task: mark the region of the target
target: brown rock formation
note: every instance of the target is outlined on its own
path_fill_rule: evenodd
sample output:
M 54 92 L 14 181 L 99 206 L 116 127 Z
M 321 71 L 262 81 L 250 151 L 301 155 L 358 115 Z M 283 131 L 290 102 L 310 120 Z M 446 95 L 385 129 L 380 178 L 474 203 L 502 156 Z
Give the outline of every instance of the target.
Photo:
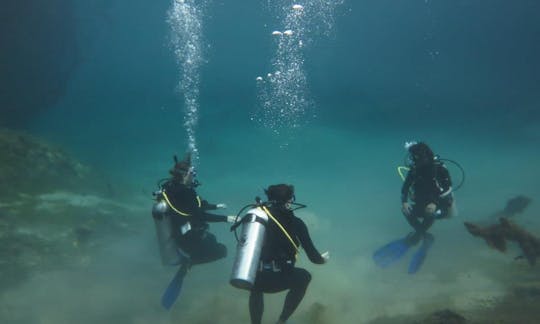
M 535 265 L 537 257 L 540 257 L 540 239 L 508 219 L 521 212 L 527 207 L 530 202 L 529 198 L 523 196 L 519 196 L 508 201 L 506 207 L 495 215 L 499 216 L 499 223 L 483 227 L 466 221 L 464 224 L 467 229 L 473 236 L 482 237 L 490 247 L 502 252 L 506 251 L 507 241 L 514 241 L 519 245 L 523 253 L 523 257 L 527 259 L 530 265 Z

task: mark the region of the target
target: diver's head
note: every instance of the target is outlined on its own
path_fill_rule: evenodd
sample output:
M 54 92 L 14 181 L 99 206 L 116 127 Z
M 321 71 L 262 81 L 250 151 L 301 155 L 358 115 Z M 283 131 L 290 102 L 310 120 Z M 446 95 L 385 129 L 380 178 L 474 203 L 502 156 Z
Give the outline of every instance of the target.
M 290 203 L 294 202 L 294 186 L 285 184 L 278 184 L 276 185 L 272 185 L 268 187 L 265 191 L 269 201 L 277 205 L 287 207 Z
M 426 143 L 422 142 L 417 143 L 413 144 L 408 147 L 408 151 L 410 155 L 410 159 L 413 165 L 417 167 L 421 167 L 424 166 L 429 165 L 434 162 L 435 156 L 433 152 Z
M 176 181 L 182 183 L 187 186 L 196 186 L 197 182 L 195 179 L 196 173 L 194 168 L 191 163 L 191 153 L 187 153 L 182 161 L 178 161 L 176 154 L 174 157 L 174 161 L 175 163 L 173 167 L 169 172 L 175 182 Z

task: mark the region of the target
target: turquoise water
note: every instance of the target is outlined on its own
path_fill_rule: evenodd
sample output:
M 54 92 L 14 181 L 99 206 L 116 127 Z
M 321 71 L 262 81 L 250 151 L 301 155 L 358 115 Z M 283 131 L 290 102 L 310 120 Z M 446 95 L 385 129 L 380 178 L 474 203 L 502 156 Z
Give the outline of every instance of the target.
M 198 151 L 197 164 L 201 195 L 211 201 L 228 203 L 227 213 L 234 214 L 272 183 L 294 183 L 297 200 L 309 207 L 297 213 L 308 225 L 318 249 L 331 252 L 331 262 L 323 266 L 311 265 L 303 254 L 299 263 L 313 273 L 313 281 L 292 323 L 309 323 L 308 314 L 314 302 L 326 306 L 326 323 L 366 323 L 378 317 L 428 312 L 447 307 L 464 313 L 484 306 L 506 294 L 507 287 L 500 273 L 524 266 L 511 260 L 519 251 L 498 254 L 464 231 L 463 220 L 482 221 L 505 205 L 506 200 L 522 193 L 534 201 L 518 221 L 531 232 L 540 233 L 538 215 L 540 144 L 539 86 L 540 50 L 537 40 L 540 28 L 535 15 L 540 7 L 535 2 L 469 1 L 298 1 L 304 10 L 292 9 L 293 1 L 249 1 L 243 4 L 218 1 L 114 1 L 87 4 L 77 0 L 72 10 L 76 61 L 66 84 L 54 103 L 19 118 L 9 111 L 4 126 L 16 126 L 58 144 L 79 159 L 96 168 L 131 197 L 127 199 L 138 225 L 135 235 L 118 238 L 94 256 L 86 269 L 45 272 L 0 297 L 10 305 L 11 317 L 33 323 L 248 323 L 247 294 L 227 285 L 234 252 L 234 239 L 226 225 L 214 224 L 211 228 L 230 250 L 227 259 L 195 268 L 187 277 L 180 301 L 169 314 L 159 308 L 159 296 L 176 270 L 159 265 L 149 198 L 157 180 L 166 176 L 174 154 L 182 155 L 190 146 Z M 421 271 L 413 276 L 406 274 L 406 260 L 382 271 L 370 260 L 374 249 L 409 232 L 409 227 L 400 212 L 399 196 L 401 181 L 395 168 L 403 163 L 405 141 L 426 140 L 439 155 L 459 162 L 466 171 L 466 183 L 456 194 L 458 216 L 434 224 L 435 243 Z M 265 321 L 270 324 L 278 315 L 284 294 L 266 298 Z M 459 169 L 449 166 L 455 182 L 461 180 Z M 290 28 L 293 35 L 282 34 Z

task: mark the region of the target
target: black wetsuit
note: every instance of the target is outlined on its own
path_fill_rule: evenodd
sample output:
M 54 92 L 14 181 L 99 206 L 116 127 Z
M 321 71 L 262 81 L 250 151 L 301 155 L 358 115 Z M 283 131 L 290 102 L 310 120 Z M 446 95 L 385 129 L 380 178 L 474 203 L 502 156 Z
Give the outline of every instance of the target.
M 452 182 L 448 170 L 441 161 L 434 161 L 436 162 L 420 167 L 412 167 L 408 173 L 401 190 L 401 200 L 403 204 L 409 200 L 409 193 L 411 190 L 412 210 L 406 218 L 410 225 L 414 228 L 417 233 L 422 234 L 426 232 L 431 226 L 436 218 L 443 218 L 447 216 L 453 201 L 453 197 L 451 191 Z M 425 214 L 425 207 L 431 203 L 436 204 L 436 213 L 432 215 Z
M 302 300 L 311 279 L 311 275 L 307 270 L 295 267 L 296 255 L 296 249 L 275 222 L 270 219 L 266 228 L 265 241 L 261 253 L 261 267 L 258 273 L 250 295 L 249 305 L 251 320 L 253 324 L 261 323 L 264 306 L 263 293 L 272 293 L 279 292 L 289 289 L 284 304 L 280 319 L 284 321 L 290 317 Z M 315 247 L 304 222 L 295 216 L 293 212 L 283 207 L 270 207 L 270 213 L 282 224 L 297 246 L 302 246 L 312 263 L 321 264 L 325 262 Z
M 181 215 L 175 211 L 171 211 L 172 215 L 172 225 L 177 231 L 177 235 L 176 240 L 179 248 L 189 256 L 191 260 L 191 265 L 211 262 L 223 258 L 228 254 L 225 245 L 218 243 L 215 236 L 208 231 L 208 226 L 207 222 L 227 222 L 227 216 L 210 214 L 205 211 L 210 210 L 216 210 L 217 206 L 199 198 L 193 188 L 187 186 L 180 182 L 170 180 L 163 185 L 162 189 L 168 197 L 171 204 L 176 209 L 186 215 Z

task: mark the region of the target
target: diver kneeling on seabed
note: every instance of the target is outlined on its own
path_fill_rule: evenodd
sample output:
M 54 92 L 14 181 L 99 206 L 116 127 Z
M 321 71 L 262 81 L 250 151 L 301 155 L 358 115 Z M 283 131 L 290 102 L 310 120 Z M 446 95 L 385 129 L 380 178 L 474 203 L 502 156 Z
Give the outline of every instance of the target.
M 407 167 L 399 167 L 398 172 L 404 181 L 401 191 L 402 212 L 407 221 L 414 230 L 405 237 L 391 242 L 376 251 L 372 256 L 377 265 L 384 268 L 392 264 L 405 255 L 409 248 L 416 245 L 422 240 L 420 248 L 413 256 L 409 264 L 408 273 L 413 274 L 419 270 L 423 263 L 428 252 L 434 241 L 434 236 L 427 232 L 436 220 L 450 218 L 455 211 L 453 194 L 464 182 L 464 172 L 460 165 L 451 160 L 441 159 L 435 155 L 429 146 L 422 142 L 409 142 L 404 145 L 408 152 Z M 453 190 L 450 174 L 443 161 L 452 163 L 459 167 L 463 176 L 461 183 Z M 406 177 L 402 174 L 403 169 L 408 171 Z
M 306 224 L 299 218 L 295 216 L 294 211 L 307 206 L 294 202 L 294 187 L 286 184 L 270 185 L 265 191 L 268 198 L 268 202 L 263 202 L 257 197 L 257 203 L 243 208 L 238 215 L 248 208 L 250 208 L 238 223 L 230 229 L 236 232 L 237 226 L 242 226 L 240 238 L 237 236 L 237 252 L 233 267 L 230 283 L 237 288 L 250 290 L 249 309 L 252 324 L 260 324 L 262 319 L 264 304 L 263 293 L 273 293 L 289 290 L 285 299 L 284 305 L 277 323 L 285 323 L 301 302 L 311 279 L 311 275 L 307 270 L 295 267 L 295 262 L 301 245 L 312 263 L 323 264 L 329 260 L 329 252 L 320 254 L 311 240 Z
M 183 161 L 179 161 L 174 155 L 174 167 L 170 170 L 171 178 L 161 180 L 158 184 L 160 189 L 154 193 L 156 201 L 153 207 L 152 214 L 154 218 L 162 263 L 166 265 L 179 265 L 180 268 L 166 290 L 161 301 L 162 306 L 168 309 L 174 304 L 180 292 L 184 276 L 193 265 L 211 262 L 224 258 L 227 254 L 226 246 L 217 242 L 216 237 L 208 231 L 208 222 L 234 222 L 236 217 L 210 214 L 206 211 L 221 208 L 226 208 L 226 204 L 211 204 L 199 197 L 194 189 L 201 184 L 195 178 L 195 170 L 191 163 L 191 154 L 188 153 Z

